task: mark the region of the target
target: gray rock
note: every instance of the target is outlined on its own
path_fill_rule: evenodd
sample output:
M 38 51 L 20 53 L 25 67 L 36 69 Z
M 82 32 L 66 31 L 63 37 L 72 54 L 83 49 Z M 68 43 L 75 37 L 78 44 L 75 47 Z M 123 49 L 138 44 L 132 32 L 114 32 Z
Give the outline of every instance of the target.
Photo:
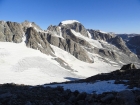
M 28 47 L 39 50 L 43 53 L 54 56 L 54 52 L 47 40 L 45 36 L 45 33 L 41 33 L 37 32 L 34 28 L 31 27 L 27 29 L 26 36 L 26 43 L 27 47 Z
M 101 98 L 102 103 L 103 102 L 107 102 L 110 101 L 111 102 L 114 98 L 115 100 L 115 96 L 112 94 L 107 94 L 105 97 Z
M 44 31 L 34 22 L 30 22 L 26 20 L 25 21 L 21 23 L 23 31 L 26 32 L 28 28 L 33 27 L 37 30 Z
M 9 28 L 13 34 L 13 39 L 12 37 L 13 42 L 18 43 L 22 42 L 22 38 L 24 34 L 23 29 L 22 31 L 22 27 L 20 23 L 13 22 L 9 22 L 8 20 L 7 24 L 9 27 Z
M 140 95 L 138 96 L 136 97 L 138 98 L 136 98 L 139 103 L 140 103 Z
M 137 69 L 135 65 L 131 63 L 126 65 L 125 66 L 124 64 L 120 70 L 126 70 Z
M 99 40 L 103 40 L 108 42 L 113 38 L 116 36 L 113 34 L 107 33 L 103 33 L 98 30 L 94 30 L 90 29 L 88 30 L 91 35 L 93 39 Z
M 103 40 L 109 43 L 114 45 L 118 48 L 124 52 L 128 54 L 130 54 L 130 50 L 129 49 L 126 45 L 122 38 L 113 34 L 107 33 L 103 33 L 97 30 L 93 30 L 91 29 L 89 30 L 88 30 L 92 36 L 93 39 L 99 40 Z
M 22 39 L 24 32 L 23 32 L 21 24 L 14 22 L 7 21 L 9 22 L 0 21 L 0 41 L 12 42 L 12 41 L 16 43 L 18 43 L 22 42 Z
M 12 42 L 13 36 L 13 34 L 10 29 L 6 22 L 2 21 L 0 21 L 0 41 L 5 41 L 3 42 L 7 41 L 8 42 Z
M 111 40 L 110 43 L 111 43 L 120 49 L 127 54 L 130 54 L 131 53 L 129 49 L 126 45 L 122 38 L 118 36 L 117 36 Z
M 68 24 L 62 25 L 62 23 L 59 24 L 59 26 L 63 27 L 61 28 L 65 27 L 67 29 L 71 29 L 75 30 L 75 31 L 80 33 L 84 36 L 88 37 L 88 35 L 87 31 L 84 26 L 80 23 L 76 22 L 75 22 L 71 24 Z
M 7 97 L 11 97 L 13 95 L 9 92 L 1 94 L 0 95 L 0 99 L 7 98 Z
M 71 95 L 69 99 L 70 102 L 72 102 L 76 101 L 76 97 L 73 95 Z
M 33 104 L 29 101 L 27 101 L 25 105 L 31 105 Z
M 79 100 L 85 100 L 85 99 L 87 95 L 87 93 L 85 92 L 83 92 L 79 94 L 78 95 L 76 98 L 77 102 Z
M 79 105 L 85 105 L 85 101 L 84 100 L 80 100 L 76 103 Z
M 63 50 L 67 51 L 68 52 L 74 56 L 78 59 L 82 61 L 88 62 L 91 63 L 93 62 L 89 57 L 86 51 L 86 50 L 83 49 L 79 44 L 74 42 L 74 41 L 69 38 L 63 39 L 50 34 L 48 34 L 47 37 L 47 39 L 49 43 L 58 47 L 62 49 Z
M 116 101 L 120 104 L 118 105 L 136 105 L 135 98 L 135 97 L 132 91 L 126 90 L 119 92 L 116 97 Z

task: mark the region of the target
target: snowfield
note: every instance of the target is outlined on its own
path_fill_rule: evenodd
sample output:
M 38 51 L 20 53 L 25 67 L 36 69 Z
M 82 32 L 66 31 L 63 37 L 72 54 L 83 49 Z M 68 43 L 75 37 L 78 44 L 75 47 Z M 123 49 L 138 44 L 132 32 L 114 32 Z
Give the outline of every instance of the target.
M 114 66 L 113 66 L 102 61 L 98 59 L 95 59 L 95 63 L 86 63 L 81 61 L 77 59 L 69 53 L 59 48 L 52 45 L 51 46 L 55 52 L 55 55 L 60 58 L 62 59 L 69 64 L 69 66 L 74 70 L 69 70 L 62 67 L 60 65 L 57 61 L 54 60 L 54 57 L 49 56 L 42 53 L 38 50 L 30 49 L 32 48 L 27 48 L 24 42 L 21 43 L 1 42 L 0 43 L 0 84 L 7 83 L 12 83 L 30 85 L 40 85 L 48 83 L 57 82 L 61 82 L 68 81 L 76 79 L 85 78 L 95 75 L 99 73 L 103 73 L 113 71 L 119 68 Z
M 106 81 L 98 81 L 94 83 L 76 83 L 62 84 L 45 85 L 43 86 L 45 87 L 49 86 L 55 88 L 53 87 L 61 86 L 65 89 L 64 90 L 70 89 L 73 93 L 76 89 L 77 90 L 80 92 L 85 92 L 91 94 L 91 93 L 102 94 L 104 92 L 111 92 L 113 91 L 118 92 L 124 90 L 128 89 L 126 88 L 128 87 L 123 85 L 125 84 L 114 84 L 115 80 L 110 80 Z
M 56 61 L 52 60 L 52 57 L 46 55 L 41 53 L 40 51 L 29 48 L 26 47 L 23 43 L 19 44 L 6 42 L 0 42 L 0 80 L 0 84 L 7 83 L 25 84 L 28 85 L 36 85 L 53 82 L 58 82 L 67 81 L 66 77 L 74 77 L 72 78 L 78 77 L 72 72 L 61 67 Z
M 61 25 L 71 24 L 76 22 L 81 23 L 79 21 L 75 20 L 67 20 L 60 22 L 63 24 Z

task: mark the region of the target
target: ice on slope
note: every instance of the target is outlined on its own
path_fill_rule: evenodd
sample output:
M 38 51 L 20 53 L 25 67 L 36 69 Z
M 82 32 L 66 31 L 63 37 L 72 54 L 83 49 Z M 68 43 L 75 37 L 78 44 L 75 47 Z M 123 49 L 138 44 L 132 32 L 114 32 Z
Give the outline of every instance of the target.
M 107 63 L 102 61 L 103 60 L 98 59 L 97 54 L 95 54 L 94 59 L 94 63 L 88 63 L 81 61 L 77 59 L 69 53 L 55 46 L 51 45 L 51 46 L 55 52 L 55 55 L 60 58 L 64 60 L 66 61 L 64 62 L 67 62 L 71 67 L 72 68 L 78 72 L 75 72 L 75 74 L 83 76 L 86 78 L 87 77 L 95 75 L 99 73 L 105 73 L 110 72 L 119 68 L 120 67 L 116 67 L 111 65 Z
M 56 61 L 52 60 L 52 57 L 46 55 L 41 53 L 40 51 L 29 48 L 26 47 L 23 43 L 19 44 L 12 43 L 6 42 L 0 42 L 0 69 L 0 84 L 7 83 L 11 83 L 11 82 L 19 84 L 33 85 L 37 85 L 42 84 L 53 82 L 60 82 L 67 81 L 66 77 L 79 78 L 81 78 L 74 74 L 70 71 L 62 68 Z
M 114 84 L 114 80 L 110 80 L 108 81 L 100 81 L 93 83 L 76 83 L 64 84 L 60 84 L 46 85 L 44 87 L 48 86 L 53 87 L 62 86 L 65 90 L 68 89 L 69 89 L 74 92 L 76 90 L 78 90 L 80 92 L 85 92 L 90 94 L 95 92 L 97 94 L 102 94 L 104 92 L 110 92 L 115 91 L 117 92 L 127 89 L 127 86 L 124 86 L 124 84 Z
M 87 31 L 88 35 L 89 38 L 92 39 L 92 35 L 88 32 L 90 31 Z
M 95 59 L 95 63 L 89 63 L 83 62 L 77 59 L 69 53 L 55 46 L 51 45 L 51 46 L 55 52 L 56 56 L 59 57 L 69 64 L 69 66 L 78 72 L 76 72 L 70 71 L 72 70 L 67 70 L 61 67 L 59 63 L 54 60 L 53 61 L 53 57 L 46 55 L 37 50 L 31 49 L 32 48 L 27 48 L 24 42 L 23 42 L 19 44 L 7 42 L 0 42 L 0 69 L 0 84 L 6 83 L 10 83 L 12 82 L 18 84 L 35 85 L 39 85 L 52 82 L 62 82 L 67 81 L 73 78 L 84 78 L 95 75 L 95 74 L 109 72 L 118 69 L 118 68 L 108 64 L 98 59 Z
M 79 21 L 75 20 L 66 20 L 61 22 L 63 24 L 61 25 L 71 24 L 75 22 L 81 23 Z

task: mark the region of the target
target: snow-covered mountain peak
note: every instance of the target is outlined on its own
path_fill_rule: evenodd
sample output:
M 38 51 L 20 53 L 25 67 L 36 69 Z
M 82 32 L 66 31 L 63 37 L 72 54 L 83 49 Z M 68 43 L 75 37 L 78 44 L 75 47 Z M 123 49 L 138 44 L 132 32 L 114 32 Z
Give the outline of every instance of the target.
M 66 21 L 61 21 L 62 26 L 63 25 L 75 23 L 75 22 L 80 23 L 79 21 L 75 20 L 64 20 Z

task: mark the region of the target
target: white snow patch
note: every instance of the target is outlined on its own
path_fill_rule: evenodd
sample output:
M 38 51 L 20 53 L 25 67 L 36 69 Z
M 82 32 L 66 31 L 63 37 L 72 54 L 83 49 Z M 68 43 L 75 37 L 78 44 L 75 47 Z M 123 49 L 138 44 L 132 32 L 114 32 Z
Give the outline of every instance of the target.
M 87 31 L 88 35 L 89 38 L 92 39 L 92 37 L 90 33 L 88 32 L 90 31 Z
M 29 23 L 29 27 L 32 27 L 32 23 Z
M 99 31 L 99 32 L 107 34 L 108 33 L 100 30 Z
M 124 84 L 114 84 L 114 81 L 116 80 L 110 80 L 106 81 L 100 81 L 93 83 L 76 83 L 62 84 L 45 85 L 44 86 L 44 87 L 48 86 L 53 87 L 62 86 L 65 90 L 68 89 L 70 89 L 73 93 L 76 89 L 77 90 L 80 92 L 85 92 L 90 94 L 94 93 L 98 94 L 102 94 L 104 92 L 110 92 L 115 91 L 117 92 L 127 89 L 127 86 L 124 86 Z
M 25 46 L 24 39 L 23 42 L 19 44 L 7 42 L 0 42 L 0 69 L 0 84 L 7 83 L 12 83 L 30 85 L 39 85 L 52 82 L 62 82 L 67 81 L 69 80 L 65 78 L 67 77 L 76 78 L 80 78 L 80 76 L 78 76 L 71 71 L 63 68 L 59 65 L 59 63 L 54 60 L 52 60 L 52 57 L 44 54 L 37 50 L 32 49 Z
M 61 28 L 62 27 L 59 27 L 60 35 L 59 33 L 60 38 L 64 39 L 62 35 Z
M 66 20 L 61 22 L 63 24 L 61 25 L 71 24 L 75 22 L 81 23 L 79 21 L 75 20 Z

